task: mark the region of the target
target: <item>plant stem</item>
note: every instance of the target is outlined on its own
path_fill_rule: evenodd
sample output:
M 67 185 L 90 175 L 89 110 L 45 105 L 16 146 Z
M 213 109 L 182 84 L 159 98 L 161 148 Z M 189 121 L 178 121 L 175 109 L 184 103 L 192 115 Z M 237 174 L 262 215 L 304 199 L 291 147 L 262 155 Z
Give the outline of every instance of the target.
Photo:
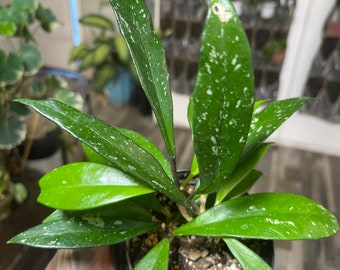
M 177 175 L 176 157 L 171 157 L 170 159 L 170 163 L 173 177 L 174 181 L 178 188 L 179 186 L 180 188 L 180 183 L 179 179 Z

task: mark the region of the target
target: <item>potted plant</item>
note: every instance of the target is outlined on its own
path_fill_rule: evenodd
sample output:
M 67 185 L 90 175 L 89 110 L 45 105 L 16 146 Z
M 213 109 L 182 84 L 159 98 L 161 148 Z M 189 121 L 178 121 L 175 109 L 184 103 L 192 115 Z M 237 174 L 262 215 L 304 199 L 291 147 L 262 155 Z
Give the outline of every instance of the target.
M 43 6 L 36 1 L 13 0 L 10 5 L 0 5 L 0 34 L 3 41 L 2 45 L 8 44 L 0 49 L 0 132 L 2 135 L 0 141 L 0 150 L 8 150 L 13 148 L 20 144 L 25 139 L 27 129 L 24 121 L 24 117 L 29 112 L 26 107 L 20 104 L 11 102 L 15 98 L 28 96 L 25 92 L 29 83 L 30 78 L 37 74 L 42 65 L 42 58 L 38 47 L 34 38 L 34 32 L 40 28 L 49 33 L 59 24 L 51 10 Z
M 0 51 L 0 161 L 1 174 L 5 180 L 2 182 L 1 197 L 12 198 L 13 193 L 18 202 L 24 201 L 15 194 L 25 194 L 21 192 L 25 187 L 20 183 L 14 184 L 9 180 L 11 176 L 24 168 L 28 157 L 31 152 L 31 147 L 36 128 L 27 128 L 34 126 L 38 117 L 33 117 L 34 121 L 28 120 L 31 115 L 29 109 L 25 106 L 21 104 L 12 102 L 15 98 L 36 96 L 38 87 L 34 81 L 37 80 L 38 74 L 43 62 L 38 45 L 34 37 L 34 33 L 38 30 L 43 30 L 48 33 L 54 30 L 59 24 L 52 11 L 35 0 L 14 0 L 9 4 L 0 4 L 0 37 L 2 41 Z M 52 85 L 51 79 L 44 84 L 50 88 L 42 87 L 38 89 L 47 91 L 39 91 L 44 94 L 48 93 L 66 102 L 66 96 L 79 99 L 76 95 L 71 92 L 65 93 L 65 87 L 56 84 Z M 24 148 L 22 155 L 18 155 L 16 150 Z
M 280 240 L 317 239 L 334 235 L 338 230 L 337 220 L 329 211 L 314 201 L 298 195 L 282 193 L 270 193 L 246 194 L 262 173 L 253 168 L 271 145 L 264 140 L 292 114 L 305 103 L 306 98 L 298 98 L 276 101 L 265 106 L 263 101 L 254 102 L 253 73 L 250 48 L 242 26 L 230 1 L 210 1 L 201 45 L 198 78 L 189 104 L 188 117 L 192 132 L 195 154 L 189 174 L 182 180 L 176 166 L 176 153 L 172 115 L 172 103 L 164 53 L 161 43 L 152 26 L 149 13 L 143 1 L 111 0 L 111 4 L 116 15 L 122 34 L 127 42 L 141 84 L 151 104 L 162 134 L 167 151 L 167 157 L 150 140 L 135 132 L 111 126 L 100 120 L 85 114 L 57 101 L 19 99 L 21 103 L 28 105 L 70 133 L 82 142 L 90 161 L 65 165 L 46 174 L 40 181 L 41 192 L 38 201 L 57 210 L 39 225 L 17 235 L 8 242 L 48 248 L 76 248 L 93 247 L 120 243 L 144 234 L 161 236 L 146 239 L 155 246 L 135 265 L 135 269 L 168 269 L 170 248 L 177 238 L 185 236 L 205 236 L 228 247 L 244 269 L 269 269 L 268 265 L 253 251 L 243 243 L 241 239 L 273 239 Z
M 122 36 L 116 31 L 112 20 L 102 15 L 96 14 L 88 14 L 79 19 L 79 23 L 91 30 L 92 38 L 73 48 L 70 55 L 70 61 L 79 63 L 79 71 L 91 70 L 93 72 L 92 79 L 92 84 L 95 90 L 99 92 L 104 92 L 107 96 L 109 100 L 116 103 L 125 104 L 129 102 L 133 93 L 135 86 L 135 73 L 131 59 L 125 42 Z
M 268 45 L 264 48 L 263 53 L 263 59 L 268 62 L 271 62 L 272 64 L 279 65 L 283 63 L 286 47 L 286 38 L 281 38 L 283 39 L 274 39 L 270 41 Z

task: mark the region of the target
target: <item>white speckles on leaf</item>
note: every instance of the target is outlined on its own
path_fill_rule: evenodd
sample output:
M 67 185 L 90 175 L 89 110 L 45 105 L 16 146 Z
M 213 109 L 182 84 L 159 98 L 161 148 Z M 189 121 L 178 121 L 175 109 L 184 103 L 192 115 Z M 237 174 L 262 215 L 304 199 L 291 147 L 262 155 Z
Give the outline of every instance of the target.
M 217 141 L 215 137 L 214 136 L 210 136 L 212 137 L 210 138 L 213 143 L 213 144 L 217 144 Z
M 114 225 L 122 225 L 122 221 L 120 220 L 116 220 L 114 223 Z
M 215 3 L 214 5 L 213 3 L 212 9 L 213 13 L 218 16 L 219 20 L 223 23 L 228 22 L 233 16 L 233 14 L 229 11 L 224 9 L 223 5 L 219 3 Z
M 103 228 L 105 224 L 103 220 L 99 217 L 97 217 L 90 215 L 84 215 L 82 219 L 88 222 L 88 224 Z

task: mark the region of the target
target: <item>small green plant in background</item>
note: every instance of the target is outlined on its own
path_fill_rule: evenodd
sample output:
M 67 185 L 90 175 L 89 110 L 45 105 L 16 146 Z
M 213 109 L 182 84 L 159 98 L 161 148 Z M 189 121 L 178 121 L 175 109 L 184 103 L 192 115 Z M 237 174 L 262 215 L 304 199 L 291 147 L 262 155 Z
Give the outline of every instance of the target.
M 3 44 L 8 46 L 0 46 L 0 131 L 1 135 L 0 140 L 0 150 L 10 149 L 18 145 L 25 139 L 26 133 L 26 126 L 24 122 L 24 116 L 28 114 L 28 110 L 20 104 L 13 104 L 12 99 L 19 97 L 28 97 L 25 93 L 29 79 L 38 73 L 42 65 L 42 58 L 34 36 L 35 31 L 40 29 L 48 33 L 52 31 L 60 24 L 50 9 L 46 8 L 36 0 L 12 0 L 10 5 L 0 5 L 0 36 Z
M 265 140 L 286 120 L 306 102 L 307 98 L 296 98 L 277 101 L 267 104 L 263 101 L 254 102 L 254 81 L 250 47 L 241 23 L 230 1 L 224 0 L 214 0 L 210 2 L 201 43 L 198 77 L 188 107 L 188 117 L 192 133 L 195 154 L 189 177 L 182 183 L 178 177 L 176 163 L 176 151 L 173 120 L 173 108 L 164 50 L 159 38 L 153 28 L 148 10 L 143 1 L 110 0 L 122 34 L 127 42 L 137 75 L 152 107 L 166 146 L 166 154 L 144 136 L 133 131 L 111 126 L 102 121 L 57 101 L 21 99 L 17 101 L 30 106 L 71 134 L 83 143 L 89 162 L 81 162 L 65 165 L 46 174 L 40 181 L 41 192 L 38 201 L 57 210 L 40 224 L 12 238 L 9 242 L 48 248 L 78 248 L 108 245 L 123 242 L 135 236 L 154 231 L 166 231 L 166 236 L 137 264 L 136 269 L 168 269 L 170 241 L 177 236 L 196 235 L 222 238 L 244 269 L 269 269 L 268 265 L 255 253 L 238 240 L 241 238 L 286 240 L 307 239 L 317 239 L 334 235 L 338 230 L 337 220 L 329 211 L 314 201 L 298 195 L 282 193 L 261 193 L 245 195 L 263 174 L 254 168 L 271 145 Z M 164 195 L 177 206 L 170 214 L 157 198 L 156 193 Z M 191 192 L 187 192 L 186 186 L 192 177 L 197 177 L 198 181 Z M 152 213 L 159 213 L 157 217 L 164 216 L 160 221 L 152 217 Z
M 92 83 L 95 90 L 102 91 L 105 87 L 117 74 L 119 68 L 127 68 L 134 76 L 135 74 L 132 61 L 126 44 L 122 36 L 116 31 L 112 20 L 100 14 L 88 14 L 79 19 L 80 24 L 81 24 L 90 30 L 92 39 L 88 41 L 84 41 L 79 45 L 73 48 L 70 55 L 70 61 L 73 62 L 79 63 L 79 71 L 93 70 Z

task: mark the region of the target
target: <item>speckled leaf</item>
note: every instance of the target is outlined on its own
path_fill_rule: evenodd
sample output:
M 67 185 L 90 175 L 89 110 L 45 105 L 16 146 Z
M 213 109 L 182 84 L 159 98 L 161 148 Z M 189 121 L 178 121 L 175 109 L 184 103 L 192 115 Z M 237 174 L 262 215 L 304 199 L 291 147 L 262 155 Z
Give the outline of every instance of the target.
M 208 210 L 190 222 L 176 229 L 174 233 L 178 236 L 183 235 L 217 236 L 226 237 L 239 237 L 263 239 L 291 240 L 306 239 L 316 239 L 330 236 L 334 234 L 338 231 L 338 225 L 335 217 L 325 208 L 313 201 L 305 197 L 293 194 L 277 193 L 260 193 L 241 197 L 224 202 Z
M 213 191 L 221 187 L 233 171 L 245 144 L 253 110 L 253 73 L 249 43 L 240 21 L 230 1 L 224 0 L 210 2 L 208 14 L 202 39 L 199 66 L 199 72 L 192 99 L 192 125 L 194 141 L 194 147 L 200 171 L 200 191 L 207 192 Z
M 38 201 L 45 205 L 56 209 L 71 210 L 83 210 L 105 205 L 132 197 L 153 192 L 154 190 L 142 183 L 135 180 L 128 175 L 114 168 L 106 166 L 101 164 L 85 162 L 79 162 L 65 165 L 49 172 L 42 177 L 39 183 L 41 190 Z
M 153 270 L 167 270 L 168 268 L 169 254 L 170 247 L 170 243 L 169 239 L 164 239 L 158 243 L 143 257 L 135 267 L 134 270 L 146 270 L 144 269 Z
M 159 163 L 170 178 L 172 178 L 171 166 L 168 160 L 160 149 L 151 141 L 139 133 L 136 132 L 131 130 L 123 129 L 119 128 L 119 131 L 142 147 L 152 155 Z
M 159 163 L 170 178 L 172 178 L 171 168 L 169 162 L 161 150 L 151 141 L 142 135 L 134 131 L 120 128 L 118 128 L 119 131 L 142 147 L 152 155 Z M 86 154 L 89 161 L 98 163 L 106 165 L 113 165 L 109 161 L 105 159 L 90 148 L 83 144 L 83 148 Z
M 169 178 L 159 163 L 150 153 L 123 134 L 116 128 L 92 116 L 83 113 L 67 105 L 55 100 L 41 100 L 17 99 L 22 103 L 30 106 L 38 112 L 68 132 L 83 143 L 90 147 L 99 154 L 113 164 L 117 168 L 131 176 L 135 179 L 144 182 L 153 188 L 165 194 L 170 198 L 181 205 L 190 208 L 189 204 L 183 194 L 176 185 L 173 180 Z
M 145 233 L 158 227 L 159 225 L 143 218 L 139 219 L 135 212 L 131 208 L 130 206 L 124 207 L 124 204 L 114 204 L 107 207 L 85 211 L 63 212 L 53 213 L 51 218 L 49 218 L 44 222 L 17 235 L 8 241 L 11 243 L 15 243 L 28 245 L 36 247 L 53 248 L 81 248 L 98 246 L 115 244 L 126 240 L 138 235 Z M 134 213 L 135 217 L 131 216 Z
M 166 63 L 164 49 L 158 35 L 154 30 L 148 8 L 142 0 L 110 0 L 110 3 L 115 13 L 122 35 L 126 41 L 140 82 L 151 105 L 165 142 L 170 157 L 175 157 L 176 153 L 175 148 L 174 135 L 172 99 L 170 90 L 169 79 Z
M 225 238 L 224 240 L 234 256 L 242 266 L 242 269 L 247 270 L 270 270 L 272 269 L 258 254 L 236 239 L 229 238 Z
M 294 98 L 283 100 L 276 101 L 271 103 L 267 106 L 258 112 L 254 113 L 251 123 L 248 137 L 245 148 L 242 154 L 242 159 L 251 151 L 255 149 L 262 143 L 277 129 L 294 113 L 303 105 L 309 98 L 301 97 L 299 98 Z

